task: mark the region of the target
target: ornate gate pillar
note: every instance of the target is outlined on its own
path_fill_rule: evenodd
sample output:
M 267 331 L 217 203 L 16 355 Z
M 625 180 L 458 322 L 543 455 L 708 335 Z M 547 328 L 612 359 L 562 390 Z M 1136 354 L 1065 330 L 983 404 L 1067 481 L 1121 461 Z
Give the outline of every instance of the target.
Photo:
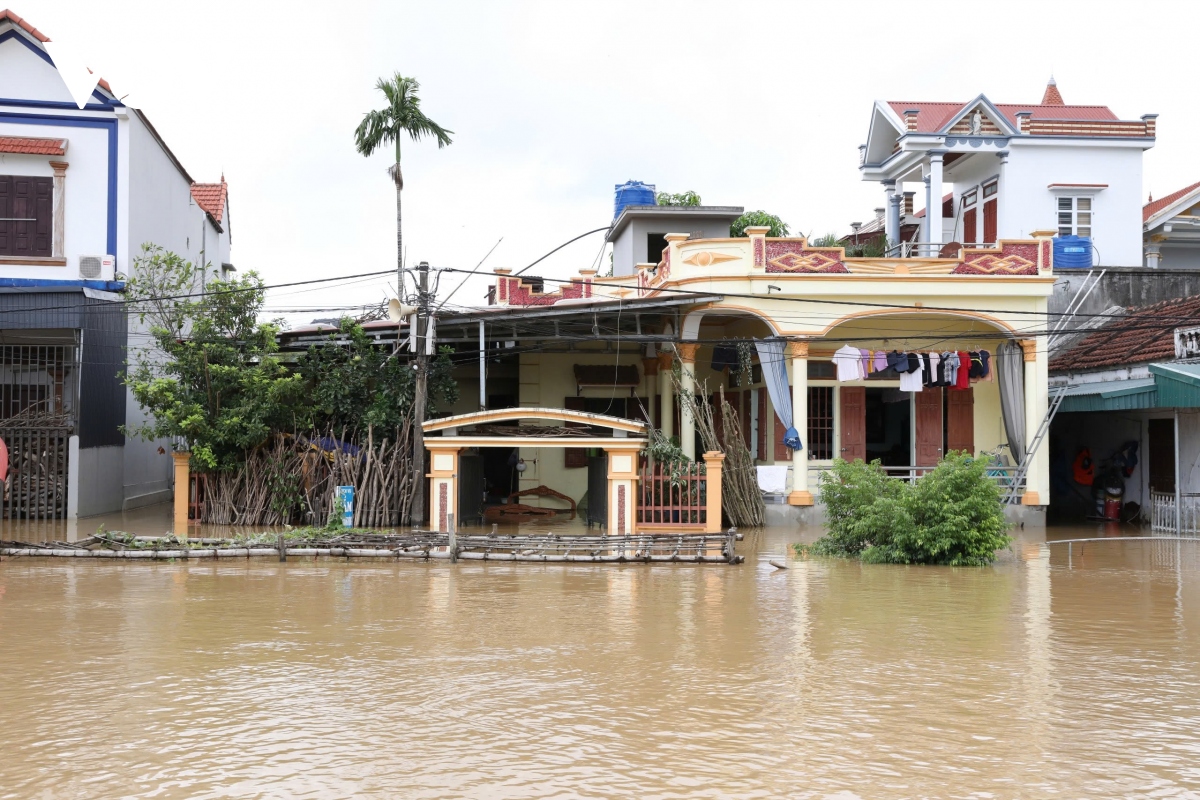
M 626 447 L 619 449 L 606 449 L 608 460 L 608 512 L 607 531 L 608 535 L 629 535 L 636 532 L 637 484 L 638 450 Z
M 457 513 L 459 484 L 458 477 L 459 447 L 439 446 L 435 440 L 426 439 L 426 443 L 430 456 L 430 472 L 426 477 L 430 478 L 429 517 L 431 531 L 448 532 L 448 515 Z

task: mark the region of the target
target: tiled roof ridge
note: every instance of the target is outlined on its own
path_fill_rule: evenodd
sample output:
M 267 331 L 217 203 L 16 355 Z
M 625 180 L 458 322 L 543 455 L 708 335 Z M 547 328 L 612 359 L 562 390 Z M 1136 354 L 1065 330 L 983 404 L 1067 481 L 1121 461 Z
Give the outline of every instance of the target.
M 191 186 L 191 193 L 197 204 L 215 219 L 218 224 L 222 223 L 223 213 L 227 198 L 228 188 L 223 173 L 219 183 L 206 183 L 194 182 Z
M 1143 222 L 1147 222 L 1151 217 L 1197 189 L 1200 189 L 1200 180 L 1184 188 L 1160 198 L 1157 200 L 1151 200 L 1143 206 Z
M 42 33 L 21 17 L 9 9 L 4 9 L 0 11 L 0 21 L 7 20 L 20 27 L 39 41 L 44 43 L 51 41 L 49 37 Z

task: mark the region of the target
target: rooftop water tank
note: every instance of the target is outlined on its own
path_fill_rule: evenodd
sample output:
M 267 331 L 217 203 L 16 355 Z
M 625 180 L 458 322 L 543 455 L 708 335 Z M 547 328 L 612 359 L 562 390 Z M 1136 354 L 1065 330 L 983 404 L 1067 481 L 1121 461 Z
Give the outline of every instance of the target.
M 614 219 L 618 218 L 625 206 L 634 205 L 656 205 L 656 186 L 633 180 L 615 186 Z
M 1093 266 L 1092 259 L 1093 248 L 1091 237 L 1067 236 L 1061 236 L 1053 238 L 1053 265 L 1055 269 L 1089 269 Z

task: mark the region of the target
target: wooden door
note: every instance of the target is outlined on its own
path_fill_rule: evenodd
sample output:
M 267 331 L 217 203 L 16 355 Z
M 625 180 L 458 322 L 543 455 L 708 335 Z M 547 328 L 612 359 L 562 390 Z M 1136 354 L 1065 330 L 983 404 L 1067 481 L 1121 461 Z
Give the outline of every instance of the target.
M 967 245 L 971 245 L 976 243 L 977 235 L 976 209 L 974 206 L 964 212 L 963 217 L 963 227 L 962 242 Z
M 1175 466 L 1174 419 L 1150 419 L 1149 423 L 1148 436 L 1148 465 L 1150 486 L 1154 491 L 1171 493 L 1175 491 Z
M 989 244 L 995 244 L 997 235 L 997 203 L 994 198 L 984 203 L 983 214 L 983 242 Z
M 843 459 L 849 461 L 866 458 L 866 387 L 840 387 L 840 416 L 841 434 L 839 455 Z
M 917 466 L 934 466 L 940 461 L 943 451 L 942 389 L 938 387 L 926 387 L 923 391 L 914 393 L 913 397 L 916 435 L 915 457 Z
M 973 434 L 973 389 L 969 388 L 964 390 L 954 390 L 946 391 L 946 451 L 963 451 L 971 455 L 975 454 Z

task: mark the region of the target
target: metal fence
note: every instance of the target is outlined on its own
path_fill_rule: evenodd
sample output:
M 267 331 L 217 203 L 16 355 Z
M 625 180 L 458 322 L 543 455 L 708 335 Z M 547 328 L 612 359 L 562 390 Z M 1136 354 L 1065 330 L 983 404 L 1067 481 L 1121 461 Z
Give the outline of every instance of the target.
M 7 454 L 7 467 L 0 500 L 0 517 L 12 519 L 58 519 L 66 517 L 70 437 L 74 433 L 78 375 L 78 344 L 0 343 L 0 436 Z
M 692 463 L 682 467 L 673 475 L 661 466 L 647 461 L 641 465 L 639 480 L 639 500 L 637 510 L 637 523 L 640 528 L 654 528 L 703 529 L 707 522 L 707 479 L 703 463 Z
M 1156 532 L 1200 533 L 1200 494 L 1183 494 L 1179 499 L 1178 516 L 1176 511 L 1177 505 L 1176 497 L 1174 493 L 1151 492 L 1151 529 Z

